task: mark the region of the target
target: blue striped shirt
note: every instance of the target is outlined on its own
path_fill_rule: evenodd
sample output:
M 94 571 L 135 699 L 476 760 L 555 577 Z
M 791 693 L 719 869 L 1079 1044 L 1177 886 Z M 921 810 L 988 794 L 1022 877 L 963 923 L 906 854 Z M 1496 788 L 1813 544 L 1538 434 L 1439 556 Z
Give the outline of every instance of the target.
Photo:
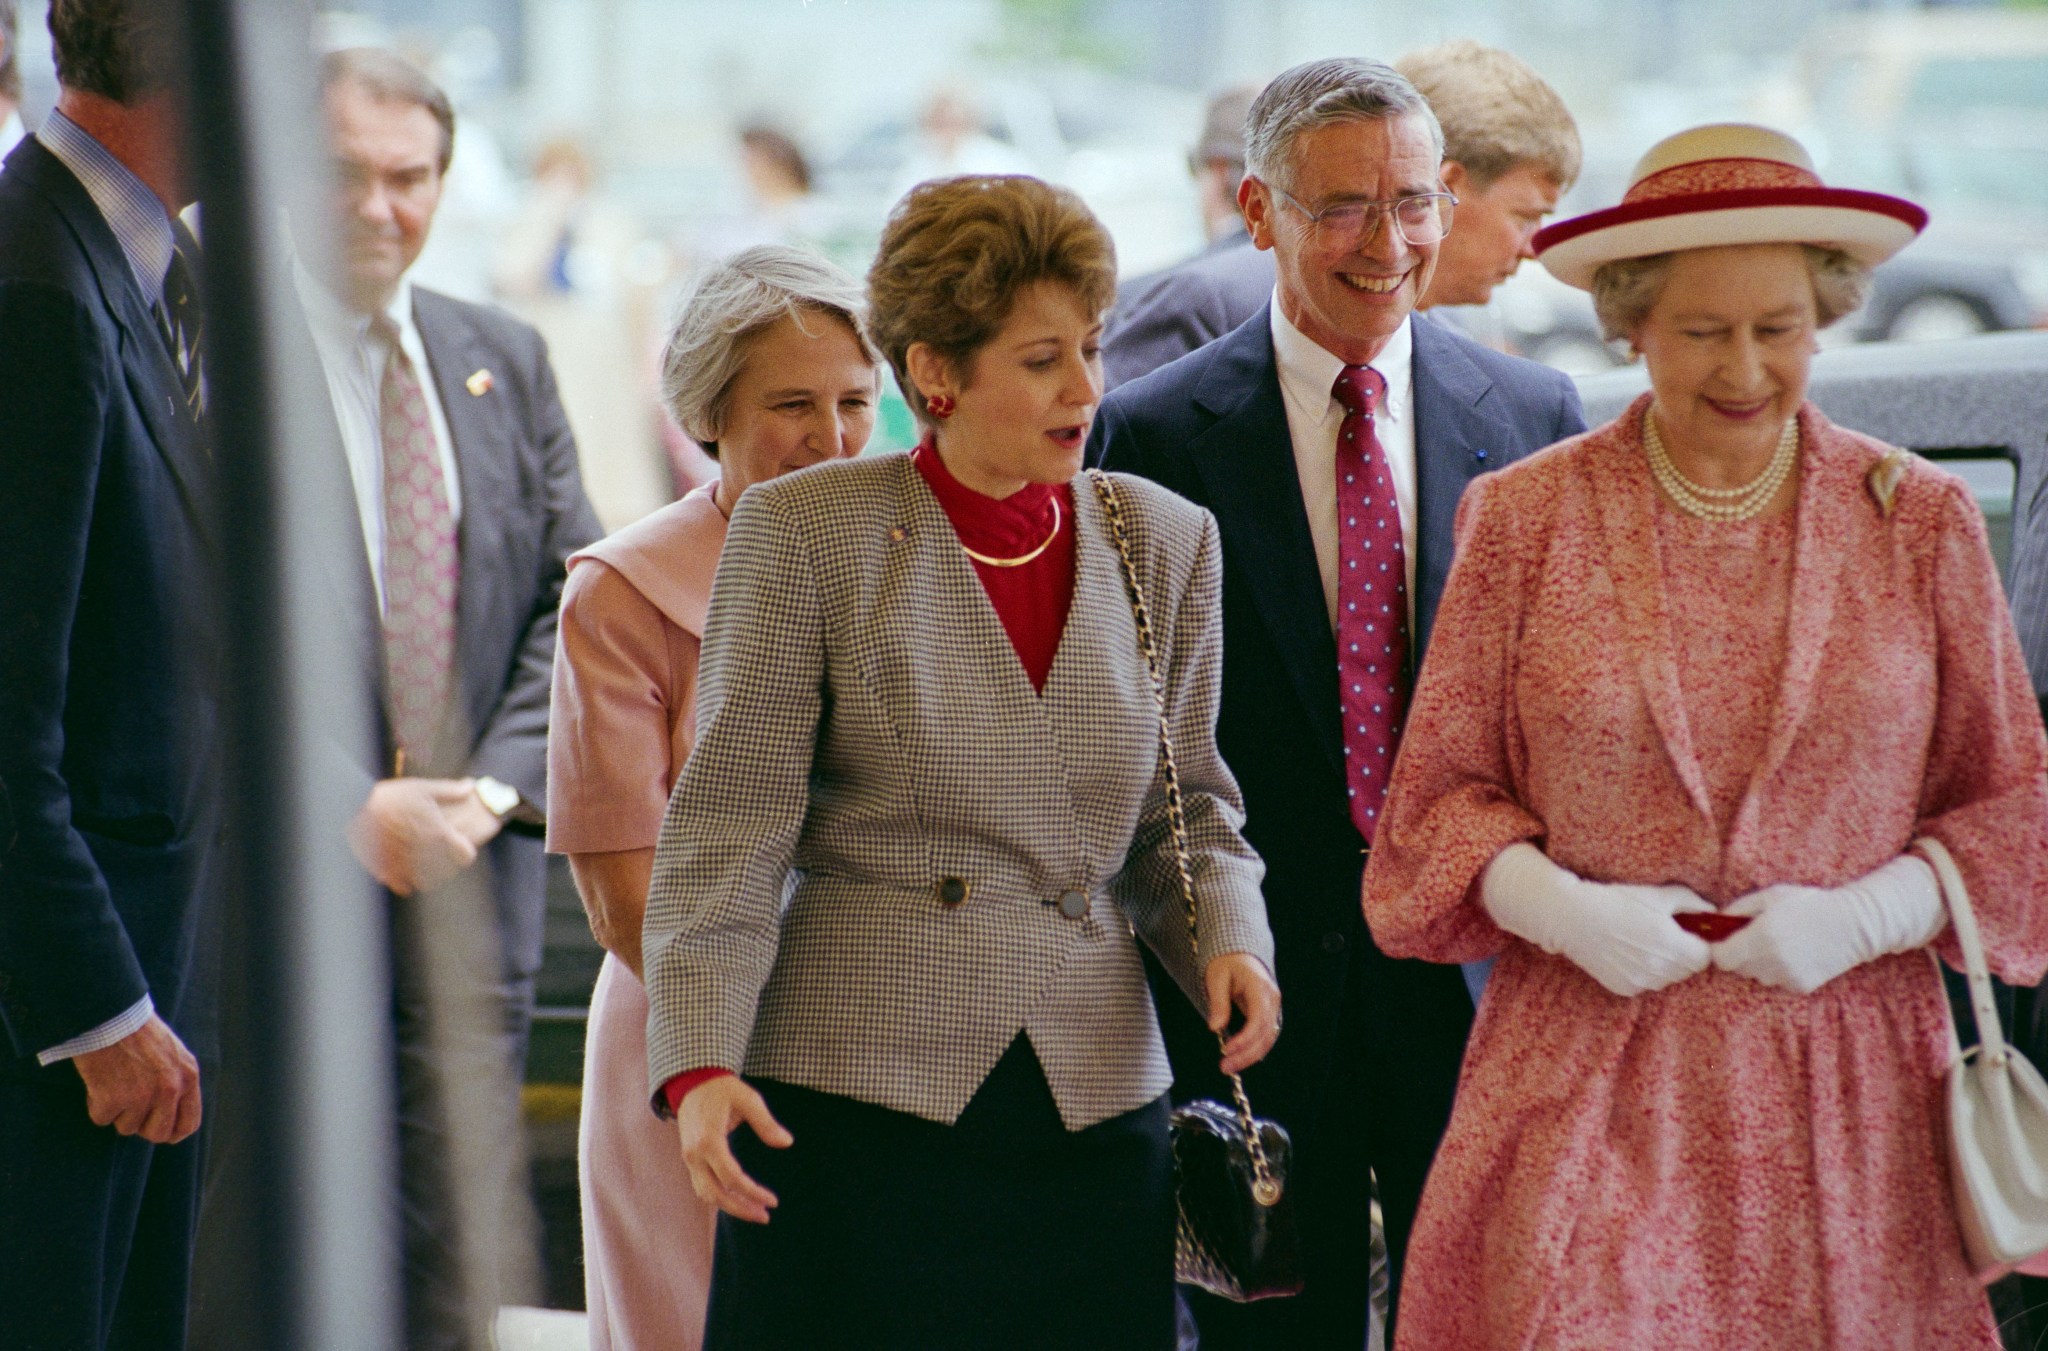
M 107 149 L 60 111 L 52 111 L 36 134 L 37 140 L 63 163 L 81 183 L 114 234 L 137 279 L 145 300 L 154 307 L 162 303 L 164 282 L 175 252 L 176 241 L 169 216 L 160 200 Z

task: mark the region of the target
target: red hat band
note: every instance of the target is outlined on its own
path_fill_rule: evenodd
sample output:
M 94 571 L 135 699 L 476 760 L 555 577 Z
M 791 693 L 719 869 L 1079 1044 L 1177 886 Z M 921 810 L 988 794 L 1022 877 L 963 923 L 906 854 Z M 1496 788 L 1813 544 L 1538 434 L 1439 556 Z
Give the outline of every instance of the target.
M 1777 160 L 1754 158 L 1723 158 L 1682 163 L 1652 174 L 1631 185 L 1622 200 L 1630 205 L 1645 201 L 1720 192 L 1781 188 L 1815 188 L 1823 186 L 1817 175 L 1799 166 Z

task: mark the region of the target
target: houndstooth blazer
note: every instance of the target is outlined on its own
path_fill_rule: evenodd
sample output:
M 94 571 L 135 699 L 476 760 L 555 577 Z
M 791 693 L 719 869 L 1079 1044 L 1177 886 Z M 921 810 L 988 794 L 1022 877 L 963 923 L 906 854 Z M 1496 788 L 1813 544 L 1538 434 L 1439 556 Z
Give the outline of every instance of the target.
M 1153 614 L 1191 837 L 1202 951 L 1194 960 L 1177 883 L 1159 763 L 1157 714 L 1104 512 L 1085 478 L 1074 481 L 1077 573 L 1071 613 L 1042 695 L 1035 692 L 944 513 L 906 454 L 817 466 L 750 489 L 735 509 L 718 571 L 702 648 L 697 744 L 671 795 L 658 845 L 645 925 L 651 1084 L 694 1068 L 721 1066 L 952 1123 L 1020 1030 L 1028 1034 L 1068 1128 L 1077 1130 L 1152 1101 L 1172 1080 L 1133 932 L 1142 936 L 1199 1006 L 1208 959 L 1239 951 L 1273 962 L 1258 857 L 1242 839 L 1239 791 L 1213 744 L 1220 683 L 1220 545 L 1211 515 L 1152 483 L 1117 475 L 1135 560 Z

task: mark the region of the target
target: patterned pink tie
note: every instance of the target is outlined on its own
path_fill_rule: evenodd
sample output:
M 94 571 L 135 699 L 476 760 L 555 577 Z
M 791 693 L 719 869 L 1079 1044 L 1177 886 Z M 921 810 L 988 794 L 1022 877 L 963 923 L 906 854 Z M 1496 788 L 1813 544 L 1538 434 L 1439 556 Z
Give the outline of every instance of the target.
M 371 328 L 388 347 L 380 394 L 384 497 L 384 628 L 387 701 L 394 739 L 416 763 L 428 754 L 446 709 L 453 659 L 458 562 L 455 524 L 442 465 L 419 378 L 389 316 L 378 315 Z
M 1408 616 L 1405 558 L 1400 517 L 1387 460 L 1375 431 L 1374 413 L 1385 394 L 1385 378 L 1368 366 L 1349 365 L 1339 373 L 1332 395 L 1345 410 L 1338 437 L 1335 461 L 1338 538 L 1337 633 L 1344 750 L 1352 820 L 1368 844 L 1373 841 L 1407 707 Z

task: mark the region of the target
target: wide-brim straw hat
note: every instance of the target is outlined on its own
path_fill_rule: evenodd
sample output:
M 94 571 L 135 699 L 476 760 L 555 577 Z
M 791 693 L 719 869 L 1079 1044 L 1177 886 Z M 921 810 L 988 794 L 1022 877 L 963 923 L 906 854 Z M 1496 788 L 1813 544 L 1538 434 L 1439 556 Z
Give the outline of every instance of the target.
M 1548 225 L 1533 237 L 1538 262 L 1571 287 L 1590 289 L 1594 272 L 1608 262 L 1694 248 L 1763 243 L 1802 243 L 1837 248 L 1869 266 L 1883 262 L 1909 243 L 1927 223 L 1927 212 L 1912 202 L 1882 193 L 1824 186 L 1797 140 L 1765 127 L 1732 123 L 1701 126 L 1673 135 L 1653 146 L 1637 164 L 1621 204 Z

